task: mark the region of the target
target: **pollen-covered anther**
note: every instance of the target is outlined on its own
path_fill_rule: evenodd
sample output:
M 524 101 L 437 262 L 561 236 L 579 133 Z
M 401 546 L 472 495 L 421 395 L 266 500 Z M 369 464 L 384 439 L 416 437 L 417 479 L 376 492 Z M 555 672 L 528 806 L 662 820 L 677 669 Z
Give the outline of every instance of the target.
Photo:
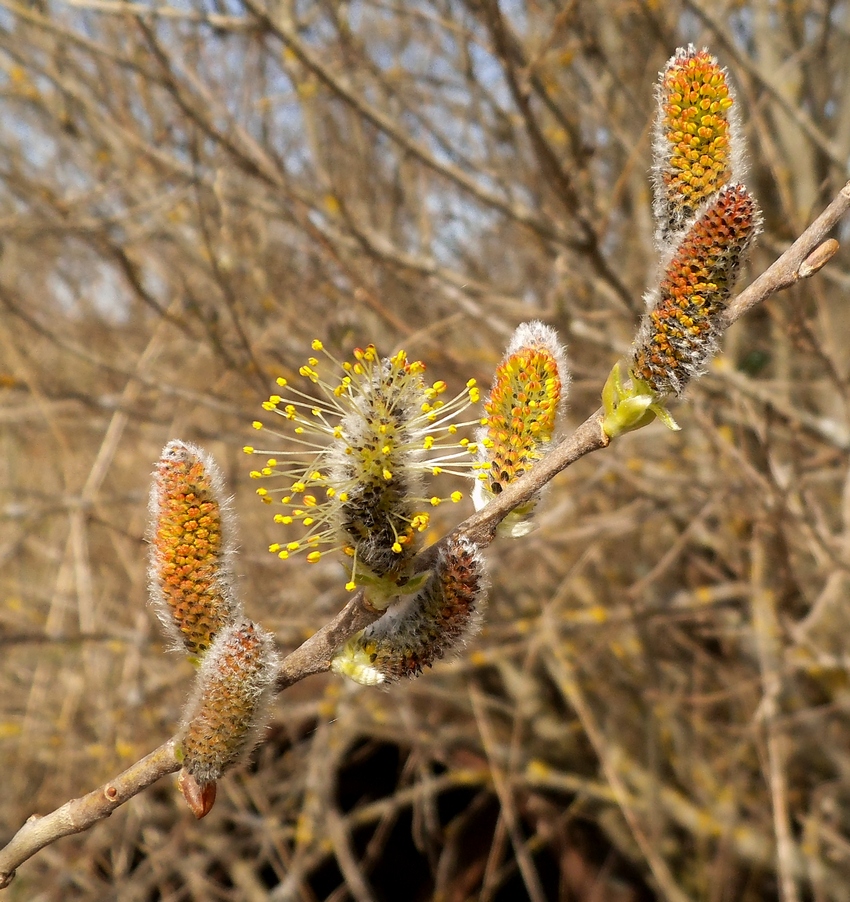
M 734 110 L 734 97 L 725 71 L 709 53 L 690 46 L 678 49 L 661 74 L 656 94 L 658 109 L 655 128 L 654 155 L 655 208 L 659 241 L 663 244 L 670 233 L 680 230 L 693 216 L 704 201 L 726 184 L 740 178 L 743 144 Z
M 483 560 L 476 546 L 465 538 L 450 538 L 440 552 L 435 566 L 422 590 L 393 605 L 380 619 L 347 642 L 332 661 L 331 670 L 366 685 L 377 685 L 407 677 L 414 677 L 453 650 L 476 631 L 486 597 L 487 583 Z
M 152 601 L 165 628 L 192 656 L 199 657 L 205 653 L 219 632 L 239 614 L 239 604 L 234 593 L 232 568 L 233 542 L 228 499 L 224 491 L 221 477 L 212 458 L 196 446 L 175 440 L 166 445 L 154 471 L 150 500 L 150 592 Z
M 754 200 L 743 184 L 725 186 L 703 209 L 681 240 L 667 266 L 658 292 L 649 298 L 650 308 L 639 331 L 631 372 L 659 395 L 680 394 L 691 378 L 700 374 L 716 346 L 720 333 L 720 316 L 727 303 L 745 252 L 760 228 L 760 214 Z
M 264 725 L 269 701 L 277 674 L 278 658 L 271 636 L 258 625 L 242 617 L 221 632 L 205 657 L 196 681 L 195 691 L 188 705 L 179 738 L 183 759 L 183 768 L 201 787 L 216 781 L 245 754 L 252 748 Z

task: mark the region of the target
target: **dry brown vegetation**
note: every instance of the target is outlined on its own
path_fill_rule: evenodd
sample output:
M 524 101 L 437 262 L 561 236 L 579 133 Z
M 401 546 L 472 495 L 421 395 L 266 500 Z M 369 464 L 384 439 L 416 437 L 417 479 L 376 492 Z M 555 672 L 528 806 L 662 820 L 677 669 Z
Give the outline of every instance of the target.
M 749 271 L 761 272 L 845 183 L 850 144 L 850 3 L 807 2 L 392 0 L 191 2 L 153 7 L 105 0 L 0 2 L 0 462 L 1 840 L 35 811 L 45 812 L 115 774 L 173 733 L 193 672 L 179 656 L 168 655 L 146 600 L 146 502 L 150 469 L 168 438 L 193 440 L 215 454 L 237 499 L 245 608 L 291 650 L 344 604 L 338 565 L 279 561 L 264 550 L 277 536 L 267 508 L 257 503 L 241 447 L 275 376 L 298 368 L 316 335 L 338 354 L 372 341 L 385 353 L 402 346 L 457 390 L 471 375 L 485 385 L 516 323 L 542 317 L 567 340 L 573 365 L 572 424 L 594 411 L 611 364 L 629 344 L 656 264 L 647 173 L 653 85 L 663 62 L 680 43 L 707 44 L 728 68 L 737 87 L 752 161 L 748 181 L 765 212 L 765 229 Z M 534 535 L 488 549 L 493 587 L 485 628 L 462 656 L 391 692 L 353 688 L 336 678 L 314 676 L 280 695 L 269 736 L 247 767 L 223 780 L 213 814 L 197 825 L 168 778 L 83 835 L 62 839 L 19 869 L 9 900 L 425 900 L 850 900 L 850 470 L 849 260 L 843 251 L 818 276 L 768 301 L 729 331 L 722 357 L 674 411 L 682 433 L 651 426 L 581 460 L 555 480 Z

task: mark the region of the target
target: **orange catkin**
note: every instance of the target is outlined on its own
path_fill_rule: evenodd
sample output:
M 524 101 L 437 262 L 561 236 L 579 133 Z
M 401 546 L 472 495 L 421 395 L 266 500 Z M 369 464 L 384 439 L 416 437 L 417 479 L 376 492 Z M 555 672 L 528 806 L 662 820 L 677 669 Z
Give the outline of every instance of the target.
M 536 320 L 519 325 L 497 369 L 491 390 L 484 404 L 484 415 L 478 437 L 478 456 L 476 481 L 473 496 L 476 509 L 480 509 L 528 470 L 550 450 L 560 430 L 570 378 L 565 352 L 554 329 Z M 532 527 L 531 516 L 538 499 L 534 499 L 513 511 L 500 526 L 500 533 L 520 537 Z
M 661 74 L 656 94 L 658 108 L 654 139 L 654 166 L 655 208 L 659 243 L 663 246 L 669 236 L 685 227 L 705 201 L 725 185 L 740 178 L 743 139 L 738 129 L 733 96 L 725 71 L 709 53 L 690 46 L 678 49 Z
M 200 658 L 209 649 L 217 634 L 238 615 L 239 609 L 232 584 L 229 512 L 220 475 L 211 457 L 195 446 L 179 441 L 171 441 L 165 447 L 155 469 L 150 501 L 151 530 L 150 586 L 152 600 L 167 631 L 179 641 L 190 655 Z

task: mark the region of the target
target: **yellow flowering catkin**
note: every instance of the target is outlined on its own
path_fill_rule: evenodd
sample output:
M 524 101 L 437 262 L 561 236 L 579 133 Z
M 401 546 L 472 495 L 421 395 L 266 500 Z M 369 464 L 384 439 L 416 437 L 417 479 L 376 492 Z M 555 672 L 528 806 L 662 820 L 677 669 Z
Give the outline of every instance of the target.
M 211 457 L 196 446 L 175 440 L 166 445 L 155 468 L 149 506 L 151 518 L 150 595 L 159 617 L 169 634 L 179 641 L 190 655 L 200 658 L 209 649 L 217 634 L 239 614 L 239 604 L 233 591 L 231 522 L 228 503 L 218 470 Z
M 427 528 L 432 508 L 447 500 L 426 490 L 425 478 L 467 472 L 473 464 L 474 446 L 457 436 L 458 428 L 472 423 L 457 423 L 457 416 L 480 398 L 474 379 L 455 397 L 446 397 L 447 385 L 441 380 L 428 385 L 423 378 L 425 367 L 421 361 L 409 360 L 404 350 L 382 359 L 373 346 L 354 350 L 352 361 L 338 362 L 317 339 L 311 346 L 331 363 L 336 374 L 327 378 L 321 358 L 312 356 L 300 370 L 302 388 L 281 377 L 277 383 L 284 393 L 272 395 L 262 406 L 286 428 L 281 433 L 258 421 L 254 427 L 282 441 L 278 449 L 261 450 L 248 445 L 245 452 L 267 456 L 265 467 L 250 473 L 257 480 L 285 478 L 283 488 L 261 486 L 257 491 L 265 503 L 280 505 L 275 521 L 287 527 L 302 527 L 299 535 L 272 544 L 269 549 L 283 559 L 305 551 L 308 562 L 316 563 L 329 551 L 340 550 L 349 557 L 350 578 L 346 587 L 367 586 L 372 604 L 382 605 L 408 585 L 421 534 Z M 449 497 L 452 502 L 461 501 L 462 494 L 455 490 Z
M 686 226 L 703 203 L 723 186 L 742 177 L 743 138 L 739 133 L 734 97 L 725 71 L 709 53 L 690 46 L 677 50 L 661 74 L 656 94 L 658 108 L 655 127 L 653 174 L 658 243 L 664 247 L 669 237 Z

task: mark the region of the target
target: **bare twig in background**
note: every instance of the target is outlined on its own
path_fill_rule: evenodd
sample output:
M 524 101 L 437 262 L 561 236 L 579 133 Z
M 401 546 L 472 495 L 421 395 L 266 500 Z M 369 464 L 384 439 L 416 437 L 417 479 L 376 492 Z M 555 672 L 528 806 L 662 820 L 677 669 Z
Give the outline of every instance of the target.
M 10 892 L 62 902 L 70 880 L 81 899 L 267 891 L 273 898 L 386 897 L 391 861 L 416 862 L 459 896 L 523 897 L 517 850 L 529 856 L 548 897 L 577 860 L 599 895 L 610 872 L 627 899 L 680 890 L 689 897 L 759 902 L 792 892 L 830 902 L 850 901 L 846 671 L 847 519 L 838 512 L 848 484 L 847 254 L 828 236 L 847 208 L 850 105 L 847 5 L 735 4 L 706 16 L 701 4 L 576 3 L 528 6 L 521 18 L 510 4 L 391 2 L 155 7 L 113 2 L 3 3 L 0 27 L 0 305 L 0 460 L 0 632 L 58 640 L 3 644 L 0 756 L 6 776 L 0 823 L 21 824 L 32 811 L 54 811 L 9 839 L 3 871 L 70 826 L 60 802 L 123 771 L 128 796 L 176 765 L 162 746 L 148 772 L 131 765 L 171 731 L 192 671 L 163 655 L 145 603 L 143 500 L 149 467 L 167 438 L 180 436 L 206 446 L 220 460 L 239 507 L 246 605 L 291 651 L 280 672 L 283 709 L 251 766 L 221 782 L 219 805 L 201 828 L 187 826 L 170 790 L 151 788 L 94 830 L 45 849 L 20 871 Z M 675 438 L 652 427 L 573 467 L 605 444 L 594 412 L 523 486 L 459 526 L 485 544 L 509 505 L 554 477 L 536 535 L 491 551 L 495 590 L 484 630 L 465 655 L 393 694 L 351 692 L 321 676 L 337 644 L 376 616 L 357 595 L 340 611 L 335 568 L 286 566 L 260 550 L 278 538 L 250 493 L 236 449 L 246 441 L 258 398 L 277 374 L 291 375 L 316 334 L 339 354 L 373 340 L 383 352 L 403 345 L 451 384 L 489 379 L 504 339 L 521 319 L 542 318 L 572 338 L 575 421 L 598 406 L 600 383 L 629 341 L 655 264 L 646 175 L 652 80 L 674 47 L 693 41 L 718 53 L 736 82 L 751 150 L 747 181 L 765 212 L 766 231 L 752 265 L 761 276 L 732 305 L 722 365 L 690 389 Z M 767 694 L 754 624 L 752 533 L 762 523 L 777 542 L 773 615 L 781 627 L 769 668 L 783 688 L 771 724 L 756 720 Z M 571 662 L 590 729 L 622 751 L 616 794 L 586 729 L 532 649 L 552 644 Z M 488 756 L 468 704 L 470 684 L 495 731 L 522 720 L 522 743 L 503 761 L 501 744 Z M 489 765 L 512 777 L 513 817 L 526 845 L 508 841 Z M 160 352 L 137 369 L 154 334 Z M 831 195 L 837 199 L 794 241 Z M 809 277 L 833 253 L 823 279 Z
M 771 556 L 767 548 L 768 540 L 763 529 L 758 529 L 752 541 L 752 580 L 753 632 L 756 640 L 764 693 L 759 711 L 766 733 L 768 778 L 774 811 L 778 867 L 783 902 L 799 902 L 799 895 L 795 878 L 798 857 L 790 820 L 786 774 L 787 756 L 786 744 L 778 725 L 779 708 L 781 692 L 781 627 L 776 611 L 777 599 L 768 577 Z
M 26 859 L 52 841 L 73 832 L 79 832 L 112 813 L 113 809 L 161 777 L 178 769 L 177 761 L 165 751 L 173 749 L 173 739 L 105 787 L 85 797 L 90 802 L 79 806 L 83 813 L 69 813 L 66 806 L 53 814 L 29 823 L 0 854 L 0 887 L 7 885 L 16 868 Z M 464 521 L 455 531 L 482 545 L 488 545 L 494 539 L 496 526 L 511 510 L 537 493 L 557 474 L 589 452 L 605 447 L 609 441 L 601 429 L 598 411 L 590 417 L 526 476 L 510 486 L 481 511 Z M 337 649 L 351 636 L 375 620 L 379 614 L 366 603 L 361 590 L 333 620 L 285 658 L 281 665 L 278 686 L 281 690 L 311 675 L 327 671 Z M 833 203 L 766 273 L 741 294 L 732 306 L 738 313 L 730 318 L 730 322 L 758 303 L 792 284 L 799 278 L 800 261 L 805 261 L 850 206 L 850 186 L 849 182 Z M 684 900 L 688 897 L 679 892 L 661 861 L 656 859 L 653 869 L 668 898 Z M 773 760 L 777 740 L 771 728 L 771 719 L 765 714 L 771 752 L 771 782 L 781 786 L 780 761 Z M 788 860 L 787 811 L 784 815 L 780 861 Z M 782 877 L 786 902 L 796 901 L 793 879 Z M 110 806 L 94 805 L 91 800 L 101 796 L 121 799 Z M 765 701 L 775 713 L 775 691 L 766 691 Z M 121 790 L 118 796 L 109 795 L 114 782 L 120 782 Z M 646 839 L 642 833 L 639 841 L 646 855 L 650 850 Z M 602 760 L 610 783 L 616 776 Z M 525 878 L 535 884 L 530 871 Z M 592 725 L 585 724 L 585 728 L 592 734 Z M 581 700 L 570 698 L 575 707 Z M 430 557 L 434 548 L 425 553 Z
M 619 753 L 615 741 L 609 742 L 601 730 L 576 678 L 574 670 L 558 648 L 552 648 L 550 652 L 550 666 L 559 688 L 576 712 L 599 758 L 606 780 L 613 790 L 619 807 L 637 843 L 649 864 L 654 878 L 665 899 L 675 902 L 689 902 L 689 897 L 678 885 L 663 858 L 653 846 L 633 807 L 627 790 L 618 770 Z

